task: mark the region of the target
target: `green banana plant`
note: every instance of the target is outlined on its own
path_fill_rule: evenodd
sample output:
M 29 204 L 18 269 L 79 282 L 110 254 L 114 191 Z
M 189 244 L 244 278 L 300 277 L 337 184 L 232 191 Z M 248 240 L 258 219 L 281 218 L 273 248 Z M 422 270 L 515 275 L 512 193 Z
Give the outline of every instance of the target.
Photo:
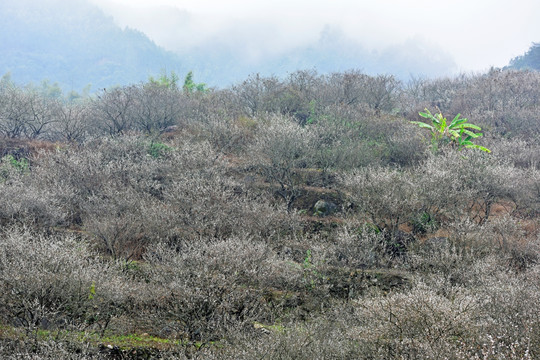
M 464 148 L 473 148 L 490 153 L 490 150 L 482 146 L 476 144 L 471 140 L 482 136 L 482 133 L 476 133 L 472 130 L 482 130 L 479 126 L 469 123 L 467 118 L 461 118 L 461 114 L 458 114 L 449 124 L 447 119 L 440 112 L 434 115 L 426 107 L 425 112 L 419 112 L 419 115 L 424 118 L 431 120 L 431 124 L 420 121 L 411 121 L 412 124 L 415 124 L 422 128 L 426 128 L 430 130 L 432 135 L 431 143 L 432 145 L 432 150 L 436 153 L 439 148 L 441 143 L 449 143 L 461 150 Z

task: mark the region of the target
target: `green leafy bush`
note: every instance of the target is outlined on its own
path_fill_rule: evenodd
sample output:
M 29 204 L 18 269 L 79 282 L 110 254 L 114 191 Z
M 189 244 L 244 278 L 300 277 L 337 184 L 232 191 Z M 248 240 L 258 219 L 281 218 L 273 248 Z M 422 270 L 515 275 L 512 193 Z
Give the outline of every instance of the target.
M 427 108 L 424 112 L 420 112 L 419 115 L 427 119 L 431 120 L 431 124 L 419 121 L 412 121 L 411 123 L 415 124 L 422 128 L 426 128 L 430 130 L 432 135 L 431 143 L 433 152 L 437 153 L 442 145 L 446 145 L 449 144 L 456 147 L 460 150 L 464 148 L 472 148 L 487 152 L 491 152 L 490 150 L 473 142 L 473 140 L 484 135 L 481 133 L 476 133 L 471 130 L 482 130 L 479 126 L 469 123 L 467 118 L 461 118 L 461 114 L 459 114 L 450 122 L 440 113 L 433 115 Z
M 152 157 L 157 159 L 158 158 L 163 157 L 166 153 L 171 151 L 173 148 L 163 143 L 160 142 L 156 142 L 152 141 L 148 149 L 148 154 Z

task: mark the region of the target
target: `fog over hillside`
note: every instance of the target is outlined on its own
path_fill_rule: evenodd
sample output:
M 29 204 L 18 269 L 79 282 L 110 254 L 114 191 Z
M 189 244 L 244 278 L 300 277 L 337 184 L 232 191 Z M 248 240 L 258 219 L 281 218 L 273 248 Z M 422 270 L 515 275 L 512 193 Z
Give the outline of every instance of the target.
M 2 26 L 0 33 L 0 75 L 10 73 L 13 80 L 19 83 L 38 83 L 45 78 L 57 83 L 66 90 L 78 90 L 90 84 L 93 90 L 116 85 L 122 85 L 146 80 L 149 75 L 158 74 L 160 69 L 179 70 L 180 60 L 178 56 L 159 47 L 141 32 L 133 29 L 122 29 L 116 25 L 111 17 L 105 15 L 99 8 L 85 0 L 44 0 L 39 2 L 28 0 L 3 0 L 0 4 L 0 19 Z
M 366 18 L 372 15 L 366 8 L 361 12 L 347 14 L 347 1 L 336 2 L 329 6 L 323 2 L 315 2 L 303 7 L 301 2 L 259 2 L 250 5 L 239 1 L 228 2 L 227 6 L 213 1 L 205 1 L 198 5 L 175 1 L 160 1 L 151 3 L 93 0 L 121 26 L 131 26 L 140 29 L 159 44 L 178 54 L 202 80 L 211 84 L 226 85 L 236 82 L 255 72 L 267 75 L 284 76 L 299 69 L 317 69 L 321 74 L 355 68 L 369 74 L 393 74 L 406 81 L 411 76 L 434 77 L 455 74 L 459 69 L 452 56 L 438 45 L 421 35 L 402 36 L 401 32 L 386 26 L 387 19 L 379 18 L 380 24 Z
M 383 0 L 375 2 L 367 0 L 306 1 L 302 0 L 286 1 L 282 0 L 260 1 L 233 0 L 225 2 L 217 0 L 206 0 L 195 2 L 188 0 L 91 0 L 112 16 L 118 24 L 137 28 L 149 35 L 154 41 L 168 49 L 183 53 L 202 49 L 217 43 L 229 49 L 239 57 L 262 60 L 286 54 L 295 49 L 316 45 L 326 28 L 336 29 L 355 42 L 356 46 L 365 50 L 363 59 L 356 59 L 368 72 L 379 69 L 375 67 L 367 69 L 368 63 L 379 59 L 370 52 L 383 53 L 389 48 L 396 52 L 399 47 L 406 47 L 407 57 L 411 58 L 409 43 L 414 42 L 422 50 L 413 52 L 416 66 L 410 69 L 417 72 L 422 64 L 433 62 L 433 57 L 446 58 L 445 65 L 450 61 L 455 63 L 455 68 L 446 71 L 485 71 L 492 66 L 501 67 L 507 64 L 510 59 L 523 53 L 530 45 L 540 31 L 540 25 L 536 20 L 540 11 L 540 3 L 533 0 L 518 0 L 511 2 L 499 0 L 456 1 L 394 0 Z M 407 64 L 402 64 L 395 72 L 403 71 Z
M 94 89 L 139 82 L 164 70 L 177 72 L 181 77 L 193 69 L 196 79 L 213 87 L 224 87 L 242 81 L 251 73 L 283 77 L 299 69 L 314 69 L 323 74 L 355 68 L 367 74 L 392 74 L 405 81 L 412 77 L 438 77 L 456 74 L 461 71 L 484 71 L 493 66 L 503 67 L 513 58 L 523 53 L 534 39 L 530 34 L 538 34 L 540 26 L 533 18 L 540 10 L 540 6 L 531 0 L 519 0 L 512 6 L 497 2 L 458 2 L 433 4 L 418 0 L 406 1 L 385 0 L 375 4 L 342 0 L 332 2 L 316 1 L 308 4 L 302 1 L 247 2 L 238 0 L 225 3 L 212 0 L 196 2 L 163 0 L 147 1 L 100 0 L 4 0 L 0 5 L 0 49 L 3 55 L 0 61 L 0 74 L 11 73 L 13 80 L 20 83 L 39 82 L 46 78 L 61 85 L 65 89 L 80 89 L 89 84 Z

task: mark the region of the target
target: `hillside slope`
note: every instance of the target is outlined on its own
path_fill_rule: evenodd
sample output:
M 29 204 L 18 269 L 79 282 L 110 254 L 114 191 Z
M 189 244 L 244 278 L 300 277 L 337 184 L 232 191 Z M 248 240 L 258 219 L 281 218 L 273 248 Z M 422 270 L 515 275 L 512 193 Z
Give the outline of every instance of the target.
M 11 73 L 12 79 L 19 83 L 38 82 L 45 79 L 57 82 L 66 90 L 80 89 L 91 83 L 93 90 L 112 86 L 138 82 L 158 73 L 163 69 L 185 72 L 178 56 L 159 47 L 141 32 L 128 28 L 123 30 L 116 25 L 111 17 L 107 17 L 100 9 L 83 0 L 62 1 L 56 0 L 31 1 L 27 0 L 5 0 L 0 3 L 0 20 L 2 27 L 0 34 L 0 74 Z
M 516 69 L 527 69 L 540 70 L 540 43 L 533 43 L 529 49 L 526 53 L 511 60 L 509 67 Z

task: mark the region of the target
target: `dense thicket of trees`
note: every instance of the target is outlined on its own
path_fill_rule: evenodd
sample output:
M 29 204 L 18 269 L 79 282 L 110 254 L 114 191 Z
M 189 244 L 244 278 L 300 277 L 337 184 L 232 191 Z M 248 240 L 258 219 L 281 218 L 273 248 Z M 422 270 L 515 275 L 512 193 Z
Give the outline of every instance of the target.
M 540 118 L 540 73 L 492 69 L 489 73 L 403 83 L 391 76 L 369 76 L 357 70 L 321 75 L 313 71 L 298 71 L 285 78 L 254 75 L 228 89 L 216 90 L 186 86 L 165 74 L 159 79 L 101 91 L 96 94 L 64 94 L 51 84 L 20 87 L 5 77 L 0 83 L 0 349 L 3 358 L 127 358 L 148 357 L 230 359 L 276 358 L 295 359 L 361 358 L 365 359 L 438 358 L 536 358 L 540 356 L 540 256 Z M 429 133 L 411 123 L 425 107 L 452 119 L 459 113 L 482 127 L 484 136 L 475 140 L 491 149 L 491 153 L 448 146 L 431 147 Z M 190 76 L 185 84 L 197 85 Z
M 372 118 L 388 120 L 394 116 L 416 121 L 418 112 L 427 107 L 453 116 L 458 113 L 470 118 L 487 130 L 488 137 L 501 136 L 506 138 L 521 137 L 533 138 L 538 135 L 536 112 L 540 102 L 540 75 L 533 71 L 520 71 L 492 69 L 488 73 L 430 80 L 414 79 L 406 84 L 390 75 L 370 76 L 355 70 L 321 76 L 315 70 L 298 71 L 285 78 L 267 77 L 256 74 L 229 88 L 221 90 L 209 90 L 205 84 L 196 84 L 190 76 L 186 77 L 189 86 L 180 84 L 178 79 L 171 81 L 165 72 L 158 80 L 151 78 L 148 82 L 102 90 L 91 96 L 87 92 L 63 94 L 56 84 L 44 82 L 40 85 L 18 86 L 6 75 L 0 82 L 0 134 L 12 138 L 32 138 L 53 141 L 65 139 L 72 140 L 75 123 L 79 126 L 79 141 L 92 136 L 140 131 L 150 134 L 162 132 L 172 125 L 182 126 L 188 123 L 221 114 L 222 121 L 232 121 L 239 117 L 255 118 L 272 114 L 288 116 L 301 126 L 311 125 L 311 129 L 322 126 L 332 128 L 347 121 L 360 138 L 371 140 L 395 135 L 395 128 L 358 119 Z M 85 121 L 75 121 L 74 114 L 85 117 Z M 170 76 L 178 76 L 173 72 Z

